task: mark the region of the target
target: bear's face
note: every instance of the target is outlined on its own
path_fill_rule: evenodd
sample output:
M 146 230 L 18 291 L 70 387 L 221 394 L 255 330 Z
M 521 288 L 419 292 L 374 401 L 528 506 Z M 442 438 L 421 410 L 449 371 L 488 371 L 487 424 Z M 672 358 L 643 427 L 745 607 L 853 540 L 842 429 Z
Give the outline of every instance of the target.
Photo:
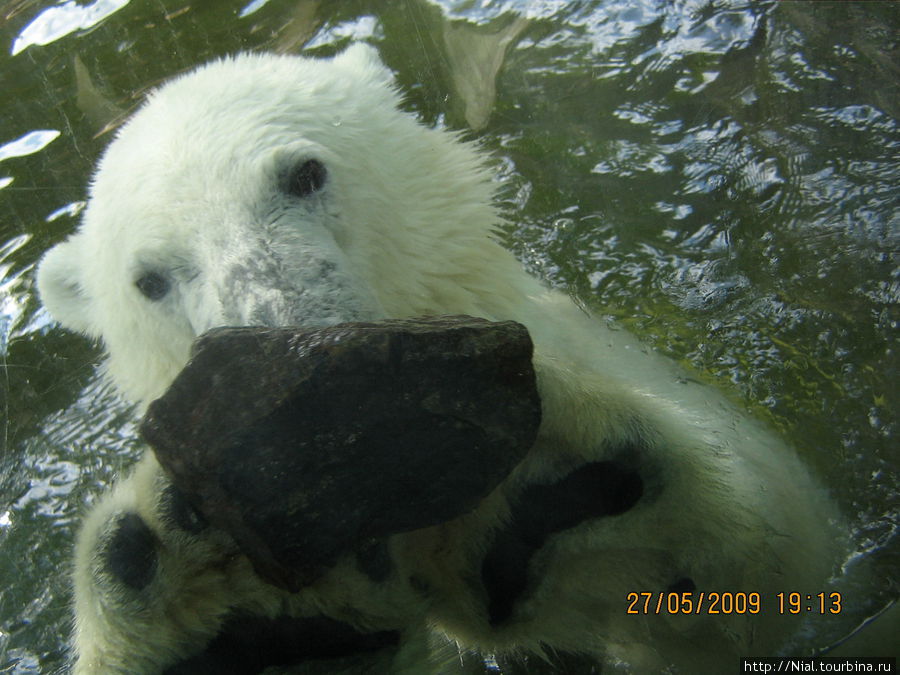
M 323 325 L 432 311 L 430 276 L 455 272 L 454 252 L 441 243 L 459 237 L 441 226 L 490 220 L 489 198 L 477 158 L 469 149 L 421 126 L 398 109 L 390 74 L 370 48 L 359 45 L 326 62 L 289 57 L 242 55 L 239 69 L 226 59 L 166 85 L 124 126 L 100 162 L 80 232 L 50 252 L 39 269 L 39 287 L 45 305 L 63 324 L 104 340 L 112 378 L 129 397 L 144 404 L 157 397 L 185 364 L 192 339 L 218 325 Z

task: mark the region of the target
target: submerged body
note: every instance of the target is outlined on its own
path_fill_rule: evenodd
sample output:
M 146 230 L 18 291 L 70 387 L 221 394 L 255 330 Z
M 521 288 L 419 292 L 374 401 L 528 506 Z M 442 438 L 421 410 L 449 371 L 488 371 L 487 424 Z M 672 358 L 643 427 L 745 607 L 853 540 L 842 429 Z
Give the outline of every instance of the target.
M 327 325 L 347 321 L 455 313 L 523 323 L 532 335 L 543 414 L 538 440 L 522 462 L 474 511 L 441 525 L 389 538 L 378 574 L 351 555 L 309 587 L 293 595 L 262 582 L 228 536 L 205 523 L 174 492 L 151 453 L 92 510 L 79 537 L 75 562 L 76 672 L 154 672 L 207 657 L 239 618 L 328 618 L 361 635 L 389 635 L 391 672 L 457 672 L 460 652 L 504 657 L 563 652 L 645 673 L 674 666 L 687 673 L 734 666 L 741 655 L 777 653 L 795 620 L 777 615 L 775 592 L 819 593 L 837 555 L 837 511 L 790 449 L 708 387 L 699 384 L 625 333 L 593 320 L 566 297 L 529 276 L 493 236 L 498 223 L 489 175 L 478 151 L 451 133 L 423 127 L 399 109 L 390 74 L 371 49 L 357 44 L 330 61 L 248 54 L 211 64 L 163 86 L 120 132 L 99 165 L 81 230 L 48 254 L 39 271 L 43 302 L 63 324 L 105 341 L 110 375 L 127 397 L 143 406 L 162 394 L 187 361 L 192 339 L 219 325 Z M 627 613 L 629 593 L 760 593 L 763 611 L 714 614 Z M 305 654 L 290 652 L 284 659 L 301 662 Z

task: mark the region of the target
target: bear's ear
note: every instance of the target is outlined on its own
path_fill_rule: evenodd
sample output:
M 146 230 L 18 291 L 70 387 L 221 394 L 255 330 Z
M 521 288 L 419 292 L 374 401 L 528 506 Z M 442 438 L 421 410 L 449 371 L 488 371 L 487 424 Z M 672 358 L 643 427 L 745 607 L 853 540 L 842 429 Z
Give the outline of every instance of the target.
M 65 327 L 90 335 L 95 333 L 89 318 L 91 314 L 90 300 L 83 287 L 82 274 L 83 255 L 79 236 L 75 235 L 51 249 L 42 259 L 37 270 L 37 286 L 41 300 L 53 317 Z
M 362 42 L 358 42 L 351 45 L 342 52 L 334 57 L 334 64 L 352 70 L 355 76 L 362 74 L 367 75 L 374 81 L 387 85 L 393 85 L 394 81 L 393 72 L 381 61 L 377 48 Z

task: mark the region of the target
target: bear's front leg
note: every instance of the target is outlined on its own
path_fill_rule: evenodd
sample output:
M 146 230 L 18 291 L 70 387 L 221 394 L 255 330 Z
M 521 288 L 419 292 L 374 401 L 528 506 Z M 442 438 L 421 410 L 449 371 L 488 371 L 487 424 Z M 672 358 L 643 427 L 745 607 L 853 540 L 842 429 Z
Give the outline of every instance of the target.
M 639 612 L 634 597 L 697 604 L 701 598 L 770 598 L 782 588 L 822 588 L 837 548 L 832 526 L 839 515 L 791 450 L 709 388 L 688 381 L 666 380 L 673 369 L 635 349 L 635 359 L 624 350 L 609 365 L 613 375 L 570 366 L 561 358 L 535 357 L 543 410 L 542 425 L 536 444 L 498 489 L 471 513 L 449 524 L 409 534 L 410 561 L 415 550 L 439 550 L 415 571 L 433 599 L 429 618 L 433 627 L 464 648 L 508 659 L 541 655 L 553 650 L 603 665 L 626 664 L 635 672 L 659 672 L 673 666 L 688 672 L 716 672 L 741 655 L 775 653 L 796 628 L 795 618 L 751 611 L 723 613 L 716 608 L 693 613 Z M 615 370 L 659 378 L 658 390 L 671 389 L 671 398 L 647 394 Z
M 397 574 L 371 574 L 364 561 L 349 556 L 311 586 L 293 594 L 261 581 L 229 535 L 209 524 L 169 482 L 152 454 L 146 453 L 134 470 L 97 504 L 85 519 L 76 547 L 74 578 L 75 593 L 74 674 L 99 673 L 261 672 L 267 665 L 293 663 L 371 651 L 398 644 L 400 632 L 419 611 L 408 593 L 400 592 Z

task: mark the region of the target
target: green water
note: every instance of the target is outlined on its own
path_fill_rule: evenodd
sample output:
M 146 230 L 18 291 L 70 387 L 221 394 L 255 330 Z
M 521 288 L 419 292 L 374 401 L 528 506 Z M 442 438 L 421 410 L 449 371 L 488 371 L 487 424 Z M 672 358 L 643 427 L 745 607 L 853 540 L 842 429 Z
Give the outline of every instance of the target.
M 91 169 L 117 120 L 137 105 L 145 91 L 170 75 L 213 57 L 243 49 L 330 54 L 358 38 L 376 44 L 406 95 L 406 106 L 428 124 L 464 129 L 495 156 L 501 197 L 508 219 L 505 241 L 534 272 L 723 388 L 786 435 L 831 490 L 852 523 L 854 548 L 838 575 L 846 598 L 844 615 L 815 623 L 802 648 L 819 649 L 838 640 L 900 593 L 897 323 L 899 294 L 900 54 L 900 2 L 780 2 L 611 0 L 606 2 L 401 0 L 379 2 L 106 0 L 82 4 L 16 0 L 0 4 L 0 494 L 0 673 L 52 672 L 63 664 L 68 616 L 67 567 L 78 517 L 138 451 L 131 417 L 99 377 L 100 348 L 55 327 L 36 299 L 32 271 L 42 252 L 75 229 Z

